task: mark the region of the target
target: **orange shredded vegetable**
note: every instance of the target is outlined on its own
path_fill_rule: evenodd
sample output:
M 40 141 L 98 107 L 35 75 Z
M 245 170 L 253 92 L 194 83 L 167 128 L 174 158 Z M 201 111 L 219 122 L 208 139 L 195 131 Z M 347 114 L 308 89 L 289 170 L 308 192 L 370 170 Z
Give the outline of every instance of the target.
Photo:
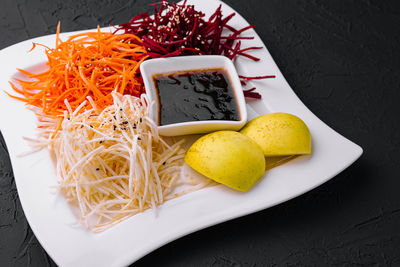
M 145 46 L 140 45 L 141 39 L 132 34 L 115 35 L 108 32 L 101 32 L 99 28 L 96 32 L 87 32 L 74 35 L 63 41 L 59 37 L 60 25 L 58 25 L 56 37 L 56 45 L 53 49 L 34 42 L 32 50 L 38 45 L 45 47 L 49 69 L 41 73 L 35 74 L 19 69 L 21 73 L 28 76 L 28 80 L 14 79 L 20 85 L 10 82 L 11 87 L 22 96 L 8 95 L 40 109 L 42 114 L 52 116 L 61 115 L 67 108 L 64 100 L 67 99 L 73 111 L 89 96 L 93 99 L 94 103 L 101 110 L 114 102 L 110 92 L 115 90 L 119 93 L 140 96 L 144 91 L 144 86 L 140 76 L 139 65 L 147 58 Z

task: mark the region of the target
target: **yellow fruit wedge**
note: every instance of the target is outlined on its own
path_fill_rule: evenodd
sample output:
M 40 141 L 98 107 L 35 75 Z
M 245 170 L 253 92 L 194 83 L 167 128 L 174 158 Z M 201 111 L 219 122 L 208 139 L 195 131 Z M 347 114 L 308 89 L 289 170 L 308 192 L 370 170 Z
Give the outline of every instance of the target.
M 265 159 L 261 148 L 251 139 L 237 132 L 231 131 L 219 131 L 204 136 L 198 139 L 189 149 L 185 157 L 186 163 L 198 172 L 217 182 L 224 184 L 236 190 L 245 191 L 249 190 L 263 175 L 265 171 Z
M 294 115 L 285 113 L 270 113 L 256 118 L 250 121 L 240 132 L 255 141 L 262 149 L 265 156 L 279 156 L 288 155 L 311 154 L 311 134 L 306 124 L 301 119 Z

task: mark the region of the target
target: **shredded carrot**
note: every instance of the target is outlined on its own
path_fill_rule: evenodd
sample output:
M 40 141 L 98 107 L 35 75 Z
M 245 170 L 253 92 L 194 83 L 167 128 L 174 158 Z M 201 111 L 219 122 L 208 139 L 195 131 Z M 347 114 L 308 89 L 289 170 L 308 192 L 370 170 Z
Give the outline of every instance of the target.
M 59 35 L 61 26 L 57 26 L 56 45 L 54 49 L 34 42 L 32 49 L 38 46 L 44 47 L 47 58 L 47 64 L 49 69 L 41 73 L 34 74 L 25 70 L 17 70 L 28 77 L 28 80 L 15 79 L 14 83 L 10 82 L 11 86 L 20 96 L 9 95 L 14 98 L 41 109 L 41 115 L 55 116 L 62 115 L 67 108 L 65 104 L 65 98 L 74 111 L 88 96 L 92 98 L 97 108 L 101 110 L 114 102 L 110 92 L 115 91 L 121 94 L 140 96 L 144 91 L 144 86 L 140 76 L 139 65 L 147 58 L 145 46 L 140 45 L 141 39 L 132 34 L 115 35 L 107 32 L 101 32 L 99 28 L 96 32 L 86 32 L 71 36 L 66 41 L 62 41 Z

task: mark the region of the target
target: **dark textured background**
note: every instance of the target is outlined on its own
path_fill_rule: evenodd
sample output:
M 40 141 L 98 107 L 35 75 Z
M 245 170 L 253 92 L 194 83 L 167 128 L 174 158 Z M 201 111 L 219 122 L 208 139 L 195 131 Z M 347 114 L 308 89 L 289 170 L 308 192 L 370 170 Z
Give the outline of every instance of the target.
M 203 230 L 175 241 L 157 250 L 138 261 L 134 266 L 360 266 L 400 266 L 400 158 L 399 154 L 400 130 L 398 115 L 400 111 L 400 8 L 399 1 L 361 0 L 357 1 L 313 0 L 284 1 L 280 0 L 226 0 L 251 23 L 257 24 L 256 30 L 263 40 L 289 83 L 305 104 L 321 119 L 340 133 L 364 148 L 364 154 L 356 163 L 326 184 L 300 197 L 275 207 Z M 99 24 L 103 26 L 126 22 L 131 16 L 147 9 L 145 1 L 102 0 L 98 1 L 48 0 L 0 0 L 0 49 L 20 41 L 54 32 L 58 20 L 62 21 L 62 31 L 68 31 L 92 28 Z M 41 247 L 29 228 L 20 205 L 4 141 L 0 137 L 0 266 L 53 266 L 54 264 Z

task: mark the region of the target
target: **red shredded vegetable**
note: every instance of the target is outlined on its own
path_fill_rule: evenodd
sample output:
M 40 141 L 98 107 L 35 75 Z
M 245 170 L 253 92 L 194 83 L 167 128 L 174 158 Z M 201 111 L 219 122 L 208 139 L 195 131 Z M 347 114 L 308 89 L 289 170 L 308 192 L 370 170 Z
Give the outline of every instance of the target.
M 248 81 L 255 80 L 265 79 L 270 78 L 274 78 L 277 76 L 273 75 L 258 76 L 254 76 L 252 77 L 239 75 L 240 81 L 242 85 L 242 86 L 246 86 Z M 263 97 L 258 92 L 254 92 L 254 90 L 257 88 L 255 87 L 248 89 L 243 91 L 245 97 L 252 98 L 260 99 Z
M 251 39 L 255 37 L 243 37 L 239 35 L 243 32 L 254 27 L 254 25 L 250 25 L 244 28 L 238 30 L 228 25 L 235 13 L 230 14 L 229 16 L 223 17 L 220 5 L 207 21 L 204 13 L 196 10 L 193 5 L 187 5 L 185 0 L 184 4 L 169 3 L 165 1 L 159 3 L 154 3 L 154 16 L 151 16 L 147 13 L 143 13 L 132 18 L 129 23 L 123 24 L 117 26 L 117 32 L 121 31 L 134 34 L 143 39 L 143 43 L 146 47 L 151 58 L 187 55 L 218 54 L 224 55 L 232 59 L 238 55 L 244 56 L 257 61 L 260 59 L 250 55 L 246 52 L 256 49 L 260 49 L 263 47 L 253 47 L 241 48 L 241 42 L 236 40 Z
M 261 99 L 262 96 L 258 93 L 253 91 L 257 88 L 254 87 L 253 88 L 245 90 L 243 90 L 244 96 L 247 97 Z
M 222 13 L 221 4 L 216 10 L 207 20 L 203 12 L 195 10 L 194 5 L 188 5 L 185 0 L 182 4 L 170 3 L 163 1 L 154 4 L 154 15 L 151 16 L 147 13 L 143 13 L 134 17 L 127 23 L 116 26 L 116 33 L 120 32 L 134 34 L 141 38 L 144 46 L 146 47 L 147 53 L 151 58 L 168 57 L 188 55 L 223 55 L 233 60 L 236 56 L 243 56 L 259 62 L 259 58 L 249 54 L 252 50 L 259 49 L 263 47 L 250 47 L 242 48 L 242 40 L 254 39 L 255 37 L 241 36 L 242 33 L 250 29 L 254 28 L 254 24 L 240 29 L 236 29 L 228 24 L 235 15 L 234 13 L 224 17 Z M 252 91 L 244 92 L 247 97 L 259 98 L 262 96 L 257 93 Z M 271 78 L 273 76 L 259 76 L 248 79 L 242 78 L 242 84 L 245 84 L 244 80 Z

